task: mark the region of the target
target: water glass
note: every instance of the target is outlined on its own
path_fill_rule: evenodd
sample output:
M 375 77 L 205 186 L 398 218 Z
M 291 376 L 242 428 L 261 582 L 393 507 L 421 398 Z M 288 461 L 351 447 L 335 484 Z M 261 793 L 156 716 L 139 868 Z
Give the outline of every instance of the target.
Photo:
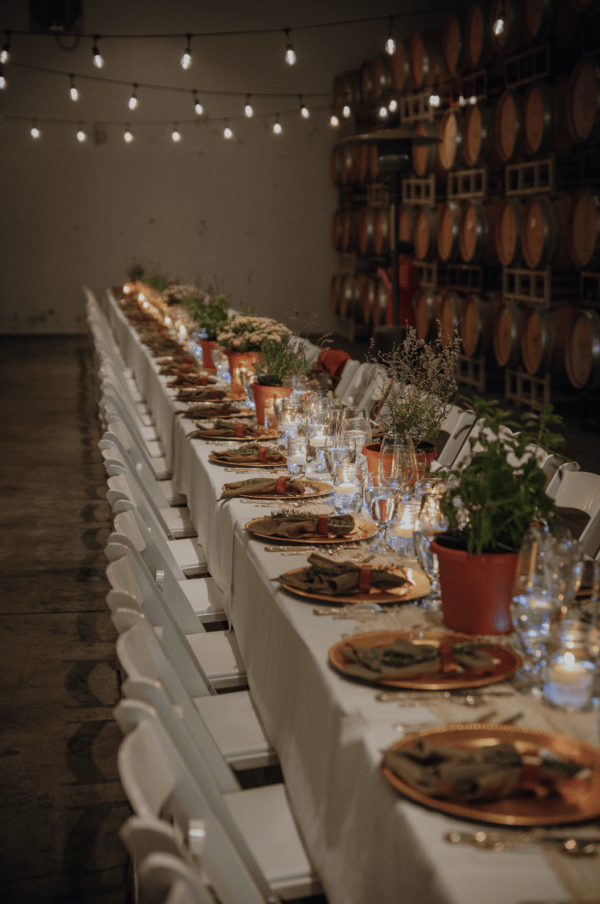
M 287 440 L 287 468 L 292 476 L 302 475 L 306 472 L 307 462 L 307 436 L 295 435 L 290 435 Z
M 308 420 L 307 431 L 308 443 L 310 448 L 309 453 L 309 459 L 314 456 L 310 469 L 318 473 L 323 473 L 328 470 L 324 455 L 324 451 L 328 438 L 332 436 L 332 428 L 329 416 L 325 413 L 320 413 L 309 416 Z
M 430 579 L 430 592 L 423 602 L 423 607 L 432 611 L 439 611 L 441 607 L 441 593 L 439 581 L 439 565 L 437 557 L 431 550 L 431 544 L 437 535 L 447 530 L 449 523 L 441 508 L 441 500 L 448 486 L 439 478 L 430 478 L 422 481 L 423 496 L 418 518 L 415 524 L 413 536 L 413 543 L 417 559 L 421 567 Z
M 363 477 L 361 469 L 355 464 L 343 464 L 336 467 L 333 476 L 333 493 L 332 504 L 337 514 L 359 514 L 363 504 Z
M 387 553 L 391 551 L 385 540 L 386 528 L 393 523 L 397 515 L 399 505 L 401 501 L 401 494 L 394 486 L 380 485 L 378 479 L 369 475 L 365 484 L 364 493 L 366 506 L 378 527 L 377 541 L 373 551 L 379 553 Z
M 403 436 L 393 433 L 388 433 L 382 438 L 379 460 L 379 479 L 380 483 L 393 486 L 402 491 L 403 497 L 407 498 L 411 493 L 416 479 L 417 467 L 414 443 L 409 436 Z
M 301 403 L 298 398 L 291 396 L 277 399 L 275 405 L 275 411 L 278 423 L 278 428 L 281 434 L 283 442 L 287 441 L 288 436 L 293 435 L 298 433 L 298 427 L 302 417 L 302 408 Z

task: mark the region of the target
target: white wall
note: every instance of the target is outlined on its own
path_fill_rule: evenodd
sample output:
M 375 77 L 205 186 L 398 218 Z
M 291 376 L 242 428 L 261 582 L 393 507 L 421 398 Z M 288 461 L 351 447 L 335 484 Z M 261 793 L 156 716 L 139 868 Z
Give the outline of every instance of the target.
M 224 292 L 234 306 L 252 305 L 256 312 L 289 322 L 293 309 L 301 308 L 301 322 L 317 311 L 322 330 L 335 328 L 328 301 L 330 276 L 336 265 L 329 231 L 337 197 L 330 180 L 330 152 L 336 136 L 328 124 L 328 107 L 333 77 L 380 52 L 386 26 L 379 24 L 291 33 L 300 60 L 293 69 L 282 62 L 285 35 L 193 39 L 194 67 L 185 73 L 178 64 L 183 48 L 181 39 L 142 41 L 102 39 L 105 68 L 99 72 L 91 64 L 91 42 L 84 38 L 73 52 L 61 49 L 51 37 L 13 36 L 10 63 L 4 68 L 9 85 L 0 95 L 0 246 L 0 333 L 67 333 L 84 331 L 82 284 L 87 284 L 97 293 L 124 280 L 134 264 Z M 393 11 L 386 2 L 269 2 L 149 3 L 101 0 L 85 3 L 85 33 L 162 33 L 271 27 L 384 15 Z M 19 63 L 87 75 L 190 88 L 189 94 L 139 88 L 139 110 L 129 114 L 126 105 L 131 85 L 110 85 L 79 79 L 80 100 L 76 104 L 68 99 L 69 76 L 30 71 Z M 255 109 L 269 116 L 239 120 L 244 98 L 212 95 L 209 91 L 302 93 L 313 112 L 309 121 L 299 119 L 297 98 L 253 98 Z M 20 1 L 0 4 L 0 28 L 27 29 L 27 4 Z M 439 12 L 436 19 L 415 15 L 398 23 L 397 32 L 406 35 L 444 21 Z M 201 123 L 193 112 L 191 90 L 199 86 L 208 116 Z M 236 137 L 228 143 L 222 136 L 224 116 L 229 116 Z M 125 120 L 129 119 L 136 139 L 127 146 L 122 137 Z M 284 134 L 272 135 L 273 112 L 280 111 Z M 33 118 L 39 118 L 42 136 L 34 141 L 28 132 Z M 90 136 L 82 145 L 74 139 L 79 119 Z M 175 119 L 184 138 L 177 146 L 169 139 Z M 107 140 L 95 142 L 94 131 L 102 133 Z

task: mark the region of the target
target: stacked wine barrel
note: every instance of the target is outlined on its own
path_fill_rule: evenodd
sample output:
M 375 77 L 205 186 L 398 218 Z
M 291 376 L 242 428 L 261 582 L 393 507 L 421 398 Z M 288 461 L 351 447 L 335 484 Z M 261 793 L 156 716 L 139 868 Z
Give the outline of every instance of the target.
M 485 369 L 523 371 L 527 376 L 544 378 L 550 373 L 553 388 L 564 384 L 586 393 L 600 387 L 600 50 L 581 53 L 591 34 L 600 35 L 600 3 L 595 0 L 481 0 L 470 5 L 463 17 L 450 14 L 440 30 L 398 39 L 394 56 L 380 55 L 334 80 L 333 107 L 349 136 L 401 124 L 440 141 L 413 149 L 408 183 L 433 186 L 433 190 L 414 192 L 399 208 L 398 239 L 414 243 L 416 261 L 422 265 L 422 286 L 414 301 L 418 336 L 447 343 L 458 328 L 464 355 L 485 361 Z M 374 144 L 341 140 L 332 151 L 332 177 L 341 199 L 333 218 L 333 244 L 343 266 L 332 279 L 331 300 L 335 312 L 377 326 L 390 312 L 389 252 L 392 226 L 384 187 L 379 178 Z M 381 117 L 379 110 L 395 100 L 397 111 Z M 539 284 L 547 287 L 542 295 L 533 290 Z

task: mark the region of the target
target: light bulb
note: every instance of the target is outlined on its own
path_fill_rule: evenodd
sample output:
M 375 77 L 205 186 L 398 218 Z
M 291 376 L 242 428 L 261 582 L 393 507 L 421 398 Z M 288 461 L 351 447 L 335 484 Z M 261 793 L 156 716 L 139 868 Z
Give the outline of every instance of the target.
M 440 97 L 437 95 L 431 95 L 429 99 L 430 106 L 435 107 L 439 107 L 440 103 Z
M 501 11 L 493 25 L 493 29 L 494 35 L 498 36 L 503 34 L 505 26 L 505 20 L 504 13 Z
M 102 68 L 104 65 L 104 60 L 101 54 L 97 45 L 97 42 L 99 38 L 99 35 L 94 35 L 94 42 L 92 50 L 93 58 L 93 63 L 96 68 Z
M 3 46 L 2 50 L 0 54 L 0 63 L 4 64 L 5 63 L 9 62 L 10 56 L 10 30 L 6 30 L 6 40 Z
M 390 15 L 389 20 L 389 25 L 385 45 L 385 49 L 388 55 L 392 56 L 396 50 L 396 43 L 393 36 L 393 17 L 394 16 Z
M 251 95 L 249 93 L 246 97 L 246 101 L 245 105 L 244 110 L 246 117 L 250 118 L 254 115 L 254 111 L 252 106 L 250 102 Z
M 176 142 L 180 141 L 181 137 L 181 136 L 178 130 L 177 125 L 178 124 L 174 123 L 173 131 L 171 136 L 173 141 Z
M 138 102 L 136 94 L 137 84 L 134 84 L 132 94 L 128 101 L 128 108 L 133 111 L 137 106 Z
M 386 106 L 382 105 L 379 109 L 379 117 L 383 119 L 388 117 L 388 110 Z
M 286 63 L 291 66 L 295 64 L 297 60 L 296 54 L 294 50 L 293 45 L 289 38 L 289 29 L 284 29 L 287 39 L 286 45 L 285 60 Z
M 197 96 L 197 92 L 193 90 L 194 104 L 195 111 L 197 115 L 202 115 L 204 111 L 203 107 Z
M 459 96 L 458 102 L 459 106 L 463 106 L 467 103 L 463 95 Z
M 0 90 L 4 90 L 7 86 L 7 82 L 5 77 L 4 77 L 2 69 L 0 69 Z
M 80 124 L 80 126 L 76 136 L 79 142 L 84 142 L 86 139 L 86 134 L 83 128 L 82 124 Z
M 347 104 L 343 106 L 342 113 L 343 118 L 349 118 L 351 115 L 351 110 L 350 106 Z
M 277 116 L 276 120 L 273 126 L 273 130 L 274 134 L 281 134 L 282 130 L 282 127 Z
M 186 36 L 187 40 L 187 44 L 183 54 L 180 61 L 182 68 L 186 70 L 191 67 L 192 63 L 191 46 L 190 44 L 192 35 L 188 33 Z
M 469 104 L 476 104 L 477 102 L 477 97 L 474 95 L 472 95 L 469 99 Z
M 130 143 L 133 139 L 133 136 L 130 130 L 129 126 L 128 125 L 124 134 L 124 139 L 126 143 Z
M 398 109 L 398 105 L 396 100 L 395 99 L 391 99 L 388 105 L 388 109 L 390 112 L 394 112 Z
M 230 139 L 233 137 L 233 133 L 228 124 L 228 121 L 226 121 L 223 134 L 225 139 Z
M 77 101 L 79 97 L 79 92 L 75 85 L 74 76 L 72 73 L 70 76 L 70 97 L 73 101 Z
M 34 139 L 35 139 L 39 138 L 41 133 L 37 126 L 37 121 L 34 121 L 33 125 L 31 129 L 31 134 Z
M 301 116 L 307 120 L 310 116 L 310 112 L 304 103 L 302 95 L 299 95 L 300 111 Z
M 330 118 L 330 125 L 335 128 L 336 128 L 340 125 L 338 117 L 334 114 L 332 114 Z
M 145 297 L 144 293 L 139 293 L 138 298 L 139 301 L 145 302 Z M 147 303 L 146 304 L 147 306 Z

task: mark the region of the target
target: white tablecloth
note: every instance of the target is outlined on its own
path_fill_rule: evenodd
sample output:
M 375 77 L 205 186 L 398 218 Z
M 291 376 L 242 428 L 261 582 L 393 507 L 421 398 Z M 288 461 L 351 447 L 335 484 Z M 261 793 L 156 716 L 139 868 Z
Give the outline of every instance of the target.
M 449 830 L 475 831 L 477 826 L 428 810 L 401 797 L 385 780 L 380 769 L 381 751 L 400 737 L 393 724 L 436 717 L 427 710 L 409 710 L 376 701 L 373 688 L 343 679 L 328 666 L 327 650 L 355 627 L 354 622 L 314 616 L 312 604 L 281 589 L 273 579 L 286 570 L 305 564 L 305 556 L 289 558 L 264 552 L 264 542 L 244 531 L 245 522 L 269 510 L 235 500 L 217 502 L 223 482 L 239 479 L 207 461 L 213 446 L 187 437 L 193 424 L 174 413 L 178 407 L 153 361 L 118 310 L 110 318 L 127 363 L 133 370 L 165 440 L 178 489 L 184 492 L 213 577 L 224 593 L 226 610 L 237 637 L 247 671 L 251 692 L 280 760 L 292 808 L 311 859 L 320 876 L 330 904 L 368 904 L 401 901 L 411 904 L 512 904 L 522 901 L 567 901 L 570 897 L 540 846 L 499 853 L 448 844 L 443 837 Z M 597 743 L 595 717 L 579 714 L 570 718 L 546 710 L 528 699 L 519 701 L 526 717 L 519 724 L 567 730 Z

